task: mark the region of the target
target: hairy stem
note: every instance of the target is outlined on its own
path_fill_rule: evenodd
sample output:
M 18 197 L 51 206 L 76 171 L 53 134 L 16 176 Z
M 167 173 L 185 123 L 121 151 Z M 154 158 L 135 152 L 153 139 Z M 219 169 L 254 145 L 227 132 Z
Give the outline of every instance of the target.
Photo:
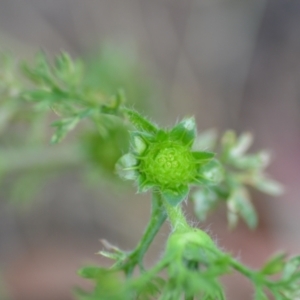
M 142 261 L 144 256 L 152 242 L 165 220 L 166 220 L 167 216 L 165 209 L 164 209 L 161 197 L 157 192 L 153 192 L 152 199 L 152 208 L 151 213 L 150 220 L 140 241 L 136 248 L 131 252 L 126 263 L 122 266 L 129 277 L 131 275 L 136 264 L 139 264 L 142 268 Z
M 178 232 L 182 231 L 186 231 L 190 229 L 192 229 L 191 228 L 186 219 L 182 211 L 181 206 L 181 205 L 174 206 L 170 205 L 167 201 L 164 200 L 164 206 L 166 210 L 168 217 L 168 219 L 170 223 L 173 230 Z

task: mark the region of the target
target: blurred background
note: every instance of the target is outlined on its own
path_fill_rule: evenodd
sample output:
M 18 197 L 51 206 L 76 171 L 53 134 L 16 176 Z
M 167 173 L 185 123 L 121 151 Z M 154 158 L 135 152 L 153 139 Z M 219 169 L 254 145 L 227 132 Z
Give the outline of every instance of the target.
M 0 48 L 12 52 L 17 58 L 32 60 L 36 52 L 43 48 L 51 57 L 63 50 L 86 61 L 91 81 L 108 93 L 114 93 L 117 88 L 123 87 L 130 103 L 163 125 L 171 125 L 186 115 L 196 115 L 199 131 L 214 127 L 221 133 L 226 129 L 252 132 L 256 138 L 253 150 L 263 148 L 272 150 L 273 162 L 268 172 L 287 187 L 285 194 L 277 199 L 255 192 L 251 193 L 261 221 L 256 231 L 251 231 L 241 222 L 235 231 L 228 231 L 225 208 L 220 206 L 201 227 L 209 230 L 223 248 L 239 257 L 251 267 L 258 267 L 275 251 L 284 250 L 291 254 L 300 253 L 299 183 L 300 173 L 300 2 L 281 0 L 151 0 L 0 0 Z M 0 205 L 0 269 L 2 300 L 73 300 L 71 290 L 75 285 L 86 286 L 76 274 L 76 270 L 85 263 L 109 264 L 94 253 L 103 248 L 98 239 L 104 238 L 124 249 L 134 248 L 147 222 L 149 213 L 149 195 L 135 195 L 135 190 L 127 186 L 116 187 L 111 183 L 113 161 L 98 167 L 93 160 L 86 167 L 73 158 L 69 148 L 51 165 L 51 151 L 47 148 L 50 166 L 44 160 L 45 152 L 27 152 L 22 143 L 27 131 L 15 115 L 5 129 L 0 131 L 0 148 L 6 150 L 15 146 L 11 160 L 16 163 L 12 169 L 1 172 Z M 252 290 L 245 280 L 231 275 L 226 280 L 228 300 L 251 299 Z M 147 260 L 149 264 L 159 255 L 168 232 L 166 225 L 152 247 Z M 36 145 L 40 139 L 47 145 L 51 135 L 51 128 L 36 122 L 37 138 L 26 145 Z M 68 139 L 61 144 L 72 145 L 72 140 Z M 189 216 L 196 221 L 191 208 Z M 0 120 L 4 110 L 0 105 Z

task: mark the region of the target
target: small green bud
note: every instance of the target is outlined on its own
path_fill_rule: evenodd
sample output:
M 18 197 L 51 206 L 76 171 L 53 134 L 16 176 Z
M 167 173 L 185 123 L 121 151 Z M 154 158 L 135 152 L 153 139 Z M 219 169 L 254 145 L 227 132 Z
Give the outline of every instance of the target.
M 163 130 L 158 128 L 152 123 L 136 112 L 126 109 L 127 116 L 138 131 L 131 132 L 131 152 L 122 157 L 117 166 L 119 174 L 126 179 L 137 179 L 138 185 L 138 191 L 142 192 L 152 188 L 159 189 L 168 202 L 173 206 L 178 204 L 188 196 L 190 184 L 199 184 L 218 181 L 220 175 L 220 171 L 217 167 L 217 162 L 213 161 L 214 153 L 210 152 L 198 152 L 192 151 L 192 146 L 196 137 L 196 126 L 194 118 L 187 118 L 177 124 L 171 130 Z M 202 180 L 198 180 L 203 176 Z
M 185 146 L 176 142 L 171 141 L 167 141 L 164 143 L 155 143 L 150 146 L 144 158 L 141 162 L 139 170 L 146 176 L 148 180 L 160 186 L 173 188 L 183 184 L 187 184 L 192 181 L 196 174 L 195 161 L 189 149 Z

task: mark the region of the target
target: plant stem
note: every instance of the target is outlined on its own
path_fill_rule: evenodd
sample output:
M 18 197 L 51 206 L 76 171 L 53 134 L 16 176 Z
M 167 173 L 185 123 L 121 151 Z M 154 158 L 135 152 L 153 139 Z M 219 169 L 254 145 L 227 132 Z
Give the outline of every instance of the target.
M 236 260 L 232 258 L 231 260 L 231 264 L 233 268 L 242 274 L 246 277 L 254 284 L 257 282 L 258 282 L 271 290 L 273 286 L 277 286 L 279 284 L 275 281 L 273 281 L 269 279 L 265 276 L 256 271 L 252 270 L 241 264 Z
M 137 246 L 130 254 L 126 263 L 122 266 L 129 277 L 131 275 L 136 264 L 139 264 L 142 268 L 142 261 L 144 256 L 152 242 L 162 225 L 166 219 L 167 215 L 163 205 L 161 197 L 157 192 L 153 192 L 152 199 L 152 206 L 150 220 L 140 241 Z
M 164 198 L 164 206 L 166 210 L 168 217 L 168 219 L 174 231 L 178 231 L 177 232 L 190 230 L 191 228 L 187 222 L 185 217 L 182 211 L 181 206 L 181 205 L 174 206 L 170 205 Z
M 137 250 L 139 260 L 141 260 L 148 249 L 154 238 L 159 230 L 166 219 L 167 216 L 165 210 L 164 210 L 161 198 L 159 194 L 153 191 L 152 200 L 151 217 L 144 234 L 137 247 L 138 251 Z
M 253 279 L 255 276 L 255 272 L 253 271 L 241 264 L 236 260 L 232 258 L 231 260 L 231 264 L 233 268 L 242 274 L 250 279 Z

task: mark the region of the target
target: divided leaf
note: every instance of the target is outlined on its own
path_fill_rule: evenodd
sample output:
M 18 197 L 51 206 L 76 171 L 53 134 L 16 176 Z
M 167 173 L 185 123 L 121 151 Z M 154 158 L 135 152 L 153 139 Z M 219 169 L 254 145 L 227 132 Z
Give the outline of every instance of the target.
M 232 228 L 236 226 L 238 219 L 238 215 L 240 215 L 244 220 L 248 226 L 249 228 L 254 229 L 257 225 L 257 221 L 258 223 L 256 212 L 250 200 L 249 194 L 248 194 L 247 190 L 242 187 L 240 187 L 233 190 L 227 202 L 228 210 L 228 219 L 230 228 Z

